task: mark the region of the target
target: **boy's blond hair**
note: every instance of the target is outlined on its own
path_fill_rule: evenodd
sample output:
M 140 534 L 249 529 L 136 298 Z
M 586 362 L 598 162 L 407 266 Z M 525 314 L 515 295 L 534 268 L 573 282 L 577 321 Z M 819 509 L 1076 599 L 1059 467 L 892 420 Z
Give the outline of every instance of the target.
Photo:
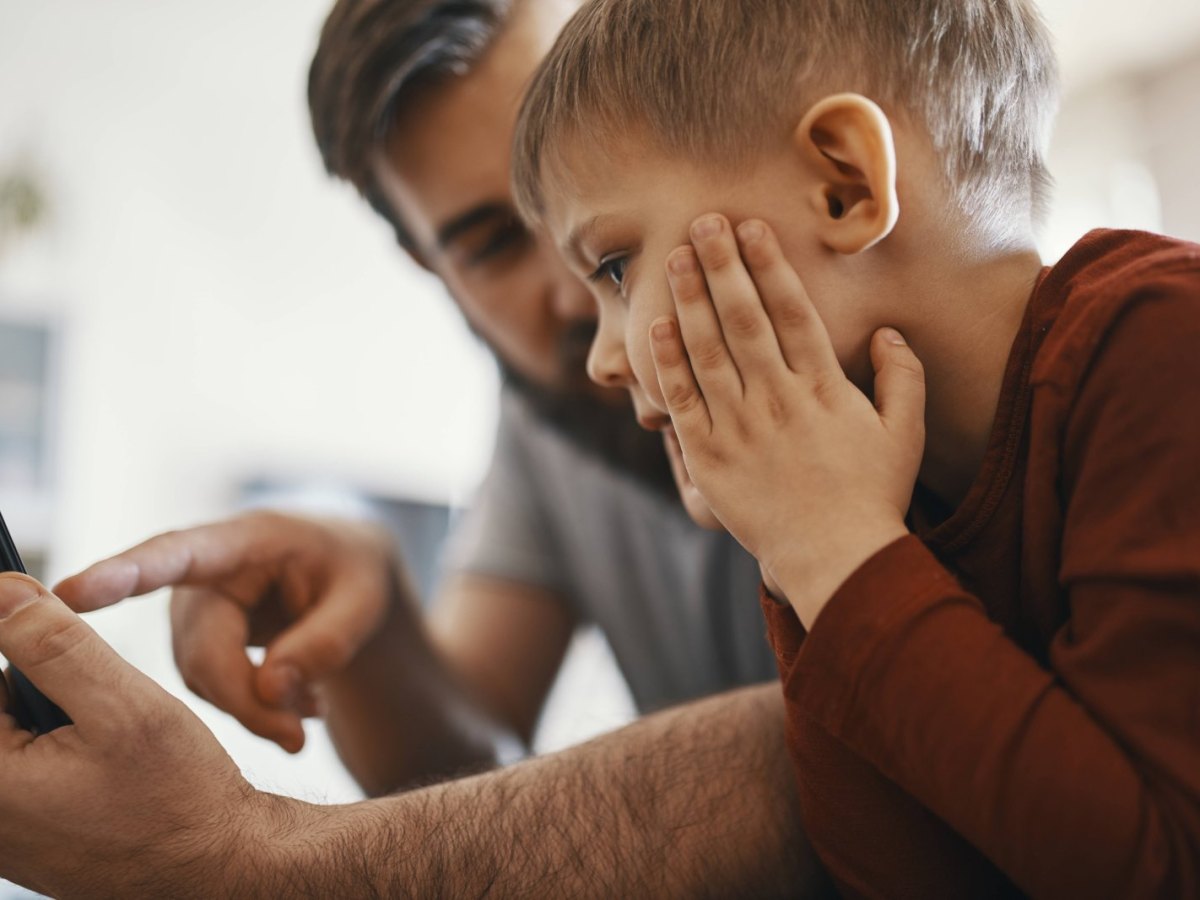
M 1042 157 L 1057 99 L 1057 71 L 1051 41 L 1032 0 L 590 0 L 568 24 L 534 78 L 519 118 L 514 159 L 514 185 L 519 209 L 535 222 L 544 214 L 543 169 L 569 139 L 602 149 L 628 136 L 646 137 L 664 152 L 702 162 L 737 164 L 751 160 L 756 150 L 788 136 L 810 104 L 831 92 L 856 91 L 877 101 L 891 117 L 899 116 L 927 130 L 957 204 L 974 219 L 990 225 L 1040 218 L 1051 183 Z

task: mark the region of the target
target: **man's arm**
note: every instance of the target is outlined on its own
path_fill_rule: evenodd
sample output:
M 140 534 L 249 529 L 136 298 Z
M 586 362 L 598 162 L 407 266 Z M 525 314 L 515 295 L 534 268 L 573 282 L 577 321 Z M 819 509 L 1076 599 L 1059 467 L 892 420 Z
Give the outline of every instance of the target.
M 251 789 L 202 723 L 177 701 L 120 659 L 89 627 L 26 576 L 0 575 L 0 653 L 17 663 L 76 723 L 38 738 L 20 731 L 8 716 L 0 722 L 0 875 L 52 895 L 277 896 L 591 896 L 822 896 L 823 880 L 801 831 L 783 737 L 783 706 L 777 685 L 742 690 L 659 714 L 574 749 L 483 775 L 379 800 L 328 808 L 265 794 Z
M 503 734 L 511 734 L 528 747 L 539 714 L 569 642 L 574 623 L 561 600 L 552 593 L 529 585 L 465 575 L 452 579 L 436 601 L 430 623 L 393 614 L 347 666 L 318 685 L 328 730 L 343 763 L 369 796 L 379 796 L 405 788 L 414 782 L 488 767 L 495 762 L 495 746 Z
M 257 886 L 266 891 L 305 896 L 436 896 L 715 897 L 828 896 L 827 882 L 803 835 L 783 733 L 783 703 L 777 684 L 723 694 L 655 715 L 577 747 L 493 772 L 390 798 L 335 808 L 286 806 L 277 811 L 279 830 L 291 837 L 276 864 L 274 881 Z

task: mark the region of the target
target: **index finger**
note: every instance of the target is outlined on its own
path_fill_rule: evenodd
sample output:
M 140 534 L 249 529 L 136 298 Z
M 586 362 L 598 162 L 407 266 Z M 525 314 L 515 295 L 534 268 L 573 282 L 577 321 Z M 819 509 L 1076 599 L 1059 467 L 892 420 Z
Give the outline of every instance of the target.
M 245 518 L 166 533 L 151 538 L 123 552 L 94 564 L 83 571 L 64 580 L 55 587 L 55 593 L 76 611 L 88 611 L 106 607 L 129 597 L 143 595 L 167 586 L 208 584 L 238 572 L 255 526 L 252 520 Z

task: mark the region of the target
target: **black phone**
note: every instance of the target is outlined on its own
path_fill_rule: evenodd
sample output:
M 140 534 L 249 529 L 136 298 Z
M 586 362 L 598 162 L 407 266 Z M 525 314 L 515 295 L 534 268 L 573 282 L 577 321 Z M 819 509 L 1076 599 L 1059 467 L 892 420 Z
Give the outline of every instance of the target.
M 40 690 L 14 666 L 9 666 L 8 680 L 11 703 L 9 711 L 21 727 L 36 734 L 42 734 L 71 723 L 71 719 L 55 704 L 43 695 Z M 0 513 L 0 572 L 26 572 L 25 568 L 3 518 Z

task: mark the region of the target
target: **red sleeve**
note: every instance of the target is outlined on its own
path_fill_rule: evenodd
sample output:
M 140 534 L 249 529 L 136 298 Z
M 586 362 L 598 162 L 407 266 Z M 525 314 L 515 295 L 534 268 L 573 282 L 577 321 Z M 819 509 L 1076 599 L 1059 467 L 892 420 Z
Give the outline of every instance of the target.
M 1062 436 L 1065 519 L 1062 533 L 1060 583 L 1067 619 L 1049 649 L 1049 671 L 1014 644 L 915 537 L 904 538 L 877 553 L 838 590 L 788 664 L 782 666 L 790 715 L 817 724 L 949 824 L 1033 897 L 1200 897 L 1200 307 L 1191 297 L 1132 306 L 1111 331 L 1077 392 Z

